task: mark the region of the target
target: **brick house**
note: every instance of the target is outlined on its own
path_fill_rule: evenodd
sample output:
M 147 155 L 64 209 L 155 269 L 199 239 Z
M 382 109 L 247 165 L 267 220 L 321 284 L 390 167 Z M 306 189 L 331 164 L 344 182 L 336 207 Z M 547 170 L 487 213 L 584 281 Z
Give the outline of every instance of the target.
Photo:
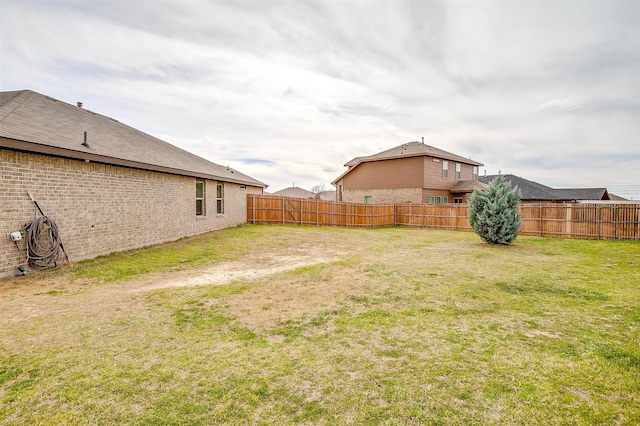
M 246 222 L 246 201 L 248 193 L 261 194 L 267 185 L 236 170 L 218 165 L 103 115 L 27 90 L 0 93 L 0 168 L 2 184 L 0 210 L 0 276 L 8 274 L 27 261 L 9 237 L 10 233 L 19 230 L 36 216 L 36 208 L 26 192 L 33 194 L 46 215 L 56 222 L 66 251 L 72 261 L 102 254 L 176 239 Z
M 367 203 L 400 203 L 404 202 L 419 203 L 465 203 L 475 188 L 482 189 L 487 186 L 478 181 L 478 169 L 483 164 L 420 142 L 409 142 L 382 152 L 364 157 L 357 157 L 346 163 L 347 170 L 332 183 L 336 188 L 336 200 L 348 202 Z

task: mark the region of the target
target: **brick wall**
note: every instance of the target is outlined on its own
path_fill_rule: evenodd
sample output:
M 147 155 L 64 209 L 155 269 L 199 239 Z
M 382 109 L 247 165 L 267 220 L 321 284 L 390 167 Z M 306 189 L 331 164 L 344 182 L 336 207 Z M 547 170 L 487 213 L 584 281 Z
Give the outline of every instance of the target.
M 373 204 L 396 203 L 408 202 L 417 203 L 422 203 L 422 188 L 409 188 L 407 189 L 384 189 L 362 190 L 343 190 L 343 196 L 342 201 L 347 202 L 360 203 L 364 203 L 365 196 L 371 196 Z
M 66 250 L 72 261 L 102 254 L 179 238 L 246 222 L 246 193 L 262 193 L 262 189 L 248 186 L 243 190 L 238 184 L 224 183 L 224 196 L 225 214 L 216 214 L 216 181 L 206 181 L 206 215 L 198 218 L 195 213 L 195 178 L 41 155 L 12 151 L 0 148 L 0 197 L 0 276 L 26 263 L 25 257 L 19 253 L 9 236 L 12 231 L 17 231 L 34 218 L 37 210 L 26 191 L 32 193 L 47 216 L 56 222 Z

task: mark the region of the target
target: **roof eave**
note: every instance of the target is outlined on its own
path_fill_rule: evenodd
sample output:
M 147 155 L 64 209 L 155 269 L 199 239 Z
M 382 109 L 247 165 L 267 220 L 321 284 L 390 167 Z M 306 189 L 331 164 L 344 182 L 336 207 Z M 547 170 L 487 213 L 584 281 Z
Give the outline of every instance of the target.
M 35 143 L 2 137 L 0 137 L 0 147 L 24 152 L 55 156 L 60 157 L 112 165 L 165 173 L 226 182 L 265 188 L 268 186 L 260 181 L 251 181 L 210 174 L 191 171 L 155 165 L 115 158 L 87 152 L 73 150 Z

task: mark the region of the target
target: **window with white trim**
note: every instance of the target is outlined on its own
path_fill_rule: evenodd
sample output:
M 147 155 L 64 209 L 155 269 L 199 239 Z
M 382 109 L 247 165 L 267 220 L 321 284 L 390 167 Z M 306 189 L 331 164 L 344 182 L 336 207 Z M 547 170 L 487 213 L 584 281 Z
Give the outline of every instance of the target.
M 205 216 L 205 185 L 204 181 L 196 181 L 196 216 Z
M 442 198 L 442 202 L 446 204 L 448 203 L 448 196 L 443 196 Z
M 455 173 L 456 175 L 456 180 L 460 180 L 461 178 L 461 165 L 460 163 L 456 163 Z
M 473 166 L 473 180 L 477 180 L 478 178 L 478 166 Z
M 454 198 L 454 203 L 457 204 L 462 204 L 463 202 L 463 198 L 461 197 L 458 197 Z
M 444 160 L 443 159 L 442 166 L 442 178 L 444 179 L 448 178 L 448 161 Z
M 372 204 L 373 200 L 373 197 L 371 196 L 364 196 L 364 203 L 367 204 Z
M 434 196 L 429 196 L 428 199 L 428 203 L 430 204 L 434 204 Z
M 216 199 L 216 210 L 217 214 L 224 214 L 224 184 L 220 183 L 217 184 Z

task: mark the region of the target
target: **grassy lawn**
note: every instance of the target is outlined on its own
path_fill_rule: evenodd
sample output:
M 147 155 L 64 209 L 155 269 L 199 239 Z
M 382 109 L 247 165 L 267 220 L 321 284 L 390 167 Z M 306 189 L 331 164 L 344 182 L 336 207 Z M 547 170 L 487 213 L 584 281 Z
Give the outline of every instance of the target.
M 510 246 L 490 247 L 472 233 L 401 228 L 368 230 L 265 226 L 243 226 L 170 243 L 90 260 L 55 271 L 0 281 L 0 424 L 32 425 L 37 424 L 341 424 L 526 425 L 637 424 L 640 420 L 640 242 L 589 241 L 520 237 Z M 306 265 L 255 277 L 242 277 L 223 284 L 192 286 L 150 285 L 188 279 L 201 271 L 241 263 L 247 271 L 307 258 Z

